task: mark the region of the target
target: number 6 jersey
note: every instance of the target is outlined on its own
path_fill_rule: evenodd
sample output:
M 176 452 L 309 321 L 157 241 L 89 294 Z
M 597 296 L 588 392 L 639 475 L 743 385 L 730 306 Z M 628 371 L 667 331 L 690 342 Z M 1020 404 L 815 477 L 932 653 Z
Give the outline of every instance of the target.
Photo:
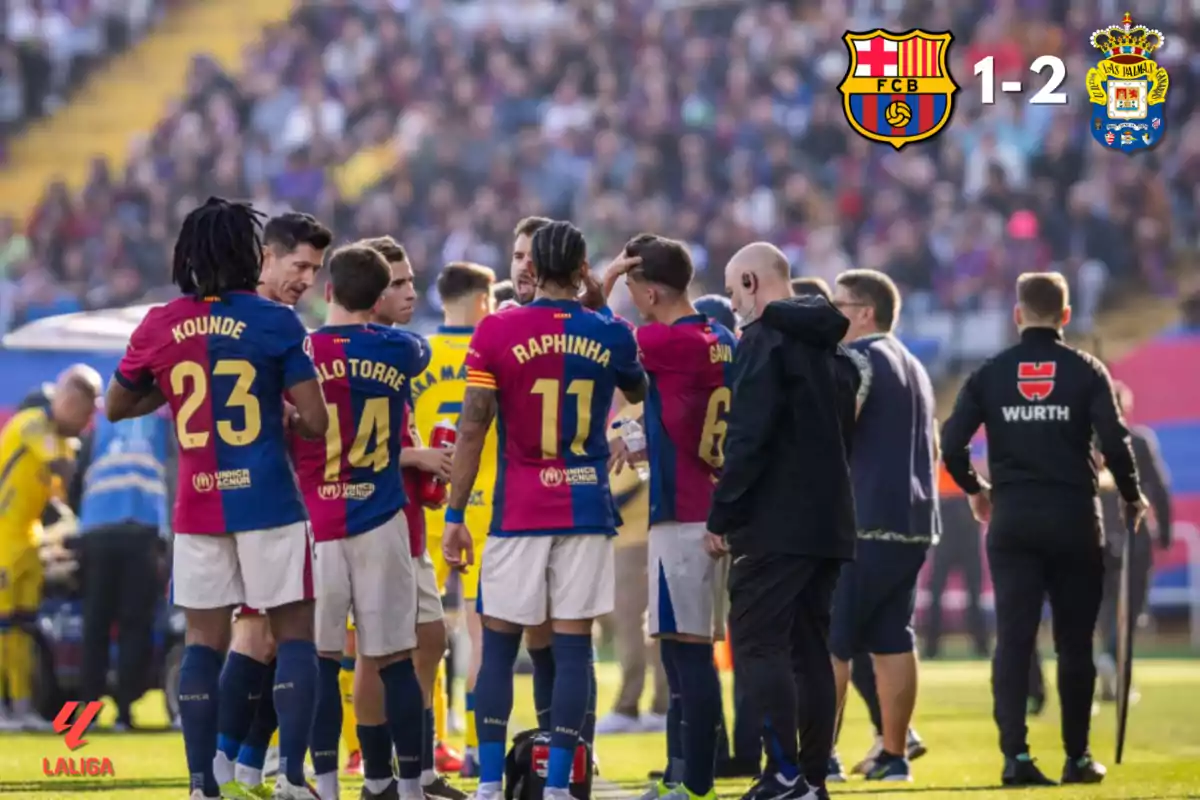
M 666 522 L 706 522 L 716 481 L 723 459 L 726 417 L 730 405 L 732 360 L 736 339 L 729 330 L 699 314 L 680 318 L 671 325 L 656 323 L 638 328 L 637 337 L 641 358 L 651 381 L 645 407 L 646 437 L 650 471 L 650 525 Z
M 220 534 L 275 528 L 305 520 L 306 514 L 291 468 L 284 431 L 284 392 L 293 385 L 317 378 L 312 360 L 305 351 L 306 330 L 292 309 L 248 292 L 237 291 L 210 298 L 181 297 L 151 310 L 136 329 L 113 378 L 132 391 L 146 390 L 156 383 L 172 409 L 179 448 L 178 485 L 173 524 L 175 532 L 191 534 Z
M 613 534 L 619 522 L 609 488 L 607 473 L 608 447 L 606 433 L 608 415 L 616 389 L 635 389 L 646 379 L 638 361 L 633 334 L 625 324 L 583 308 L 578 302 L 540 299 L 524 307 L 507 310 L 484 318 L 474 333 L 466 356 L 467 386 L 496 391 L 498 409 L 497 426 L 500 464 L 493 496 L 492 536 L 536 535 Z
M 366 533 L 388 522 L 407 504 L 399 460 L 411 397 L 411 378 L 426 368 L 430 351 L 424 339 L 412 333 L 376 325 L 327 325 L 310 334 L 309 343 L 329 412 L 329 428 L 323 441 L 293 437 L 293 457 L 316 541 L 328 541 Z

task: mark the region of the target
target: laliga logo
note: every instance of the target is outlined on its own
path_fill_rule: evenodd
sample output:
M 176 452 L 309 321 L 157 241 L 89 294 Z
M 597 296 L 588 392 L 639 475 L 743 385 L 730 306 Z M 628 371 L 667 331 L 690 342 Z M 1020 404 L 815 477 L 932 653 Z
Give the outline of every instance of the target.
M 565 479 L 565 473 L 560 469 L 556 467 L 546 467 L 540 471 L 540 480 L 543 486 L 549 488 L 553 488 L 562 485 Z
M 99 701 L 88 702 L 72 723 L 72 718 L 81 704 L 75 700 L 65 704 L 56 716 L 53 722 L 54 733 L 63 734 L 64 741 L 70 751 L 79 749 L 88 743 L 85 734 L 103 707 L 103 703 Z M 52 768 L 49 758 L 43 758 L 43 773 L 49 777 L 82 777 L 115 776 L 113 765 L 109 758 L 69 758 L 59 757 Z
M 198 473 L 192 478 L 193 486 L 196 491 L 203 493 L 211 491 L 215 485 L 215 479 L 211 474 L 205 473 Z

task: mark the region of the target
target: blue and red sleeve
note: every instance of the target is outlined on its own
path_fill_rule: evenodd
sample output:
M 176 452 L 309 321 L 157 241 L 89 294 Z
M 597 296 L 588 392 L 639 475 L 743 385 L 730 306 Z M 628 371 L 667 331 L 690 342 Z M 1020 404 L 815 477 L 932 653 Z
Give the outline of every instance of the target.
M 153 357 L 157 351 L 156 340 L 162 327 L 158 309 L 152 309 L 135 329 L 126 350 L 114 373 L 114 379 L 125 388 L 131 391 L 139 392 L 148 390 L 154 383 L 152 365 Z

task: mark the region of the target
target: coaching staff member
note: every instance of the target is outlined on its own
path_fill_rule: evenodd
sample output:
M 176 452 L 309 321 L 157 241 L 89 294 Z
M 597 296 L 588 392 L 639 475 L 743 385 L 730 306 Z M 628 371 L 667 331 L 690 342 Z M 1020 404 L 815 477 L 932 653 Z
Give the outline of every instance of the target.
M 1005 785 L 1050 785 L 1029 756 L 1025 718 L 1031 660 L 1044 597 L 1049 596 L 1053 616 L 1064 746 L 1067 756 L 1062 783 L 1100 783 L 1106 769 L 1091 758 L 1088 748 L 1091 706 L 1096 674 L 1091 646 L 1104 582 L 1103 538 L 1098 499 L 1098 470 L 1092 454 L 1093 433 L 1124 502 L 1126 515 L 1139 520 L 1147 504 L 1140 491 L 1130 440 L 1108 372 L 1096 358 L 1064 344 L 1061 331 L 1070 319 L 1067 283 L 1060 273 L 1025 273 L 1018 278 L 1015 317 L 1021 341 L 991 359 L 968 378 L 942 431 L 944 462 L 955 482 L 963 489 L 978 520 L 988 522 L 987 547 L 995 594 L 997 637 L 992 676 L 994 712 L 1005 762 L 1002 778 Z M 968 443 L 981 424 L 986 427 L 991 487 L 979 477 L 971 465 Z
M 833 740 L 835 693 L 828 643 L 832 594 L 842 562 L 853 558 L 855 542 L 854 510 L 848 463 L 859 377 L 853 361 L 839 345 L 849 321 L 821 298 L 792 298 L 787 260 L 775 246 L 757 242 L 738 251 L 726 269 L 726 286 L 744 330 L 734 356 L 732 402 L 727 417 L 724 462 L 708 523 L 710 555 L 732 552 L 730 627 L 735 664 L 745 680 L 753 713 L 761 720 L 768 767 L 746 797 L 758 800 L 821 797 Z M 810 793 L 805 781 L 821 793 Z

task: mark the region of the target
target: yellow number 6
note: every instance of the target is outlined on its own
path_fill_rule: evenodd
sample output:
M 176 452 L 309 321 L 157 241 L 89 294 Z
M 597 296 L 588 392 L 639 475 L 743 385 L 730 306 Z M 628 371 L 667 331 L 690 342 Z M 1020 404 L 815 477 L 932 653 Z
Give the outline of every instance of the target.
M 713 467 L 719 468 L 723 465 L 724 457 L 723 450 L 727 429 L 727 424 L 724 417 L 730 407 L 731 391 L 728 387 L 720 387 L 712 392 L 707 407 L 706 415 L 700 443 L 699 457 Z

